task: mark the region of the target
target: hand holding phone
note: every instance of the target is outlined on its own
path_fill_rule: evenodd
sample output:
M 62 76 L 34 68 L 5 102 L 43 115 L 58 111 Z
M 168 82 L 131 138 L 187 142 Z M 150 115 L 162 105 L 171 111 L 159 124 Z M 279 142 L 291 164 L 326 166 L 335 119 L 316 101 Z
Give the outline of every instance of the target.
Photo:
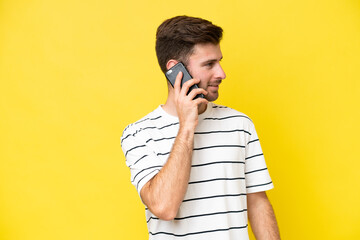
M 191 80 L 192 78 L 192 77 L 185 67 L 183 63 L 179 62 L 167 71 L 165 74 L 168 80 L 173 87 L 174 87 L 176 78 L 179 72 L 181 71 L 183 74 L 180 87 L 181 86 L 187 81 Z M 194 85 L 189 88 L 188 94 L 194 89 L 199 88 L 195 83 Z M 199 98 L 199 97 L 204 98 L 204 95 L 202 94 L 197 94 L 194 99 Z

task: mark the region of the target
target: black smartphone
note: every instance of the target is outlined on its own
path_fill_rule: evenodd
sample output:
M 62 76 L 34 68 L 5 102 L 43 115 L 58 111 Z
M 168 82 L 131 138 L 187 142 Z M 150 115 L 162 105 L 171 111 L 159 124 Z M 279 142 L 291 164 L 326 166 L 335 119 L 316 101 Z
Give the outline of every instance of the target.
M 181 71 L 183 74 L 181 82 L 181 87 L 187 81 L 193 78 L 187 70 L 183 63 L 179 62 L 167 71 L 165 74 L 168 80 L 173 87 L 174 87 L 175 81 L 178 74 Z M 194 85 L 190 87 L 188 93 L 186 94 L 189 94 L 192 89 L 200 88 L 195 84 Z M 204 95 L 202 94 L 197 94 L 194 99 L 200 97 L 204 98 Z

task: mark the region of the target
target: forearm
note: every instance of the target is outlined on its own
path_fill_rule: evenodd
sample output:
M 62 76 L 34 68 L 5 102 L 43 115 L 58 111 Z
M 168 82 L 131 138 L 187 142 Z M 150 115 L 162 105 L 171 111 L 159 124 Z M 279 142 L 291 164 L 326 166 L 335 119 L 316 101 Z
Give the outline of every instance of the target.
M 257 195 L 257 197 L 251 196 L 253 194 L 249 194 L 250 202 L 248 198 L 248 215 L 251 227 L 254 234 L 257 240 L 279 240 L 280 238 L 279 230 L 273 209 L 264 191 L 263 193 L 252 193 Z
M 190 174 L 192 153 L 193 149 L 194 130 L 180 127 L 178 134 L 174 142 L 171 152 L 167 161 L 159 173 L 144 186 L 144 192 L 142 189 L 142 198 L 144 202 L 150 210 L 153 213 L 159 217 L 166 220 L 170 220 L 174 218 L 184 198 L 187 188 Z

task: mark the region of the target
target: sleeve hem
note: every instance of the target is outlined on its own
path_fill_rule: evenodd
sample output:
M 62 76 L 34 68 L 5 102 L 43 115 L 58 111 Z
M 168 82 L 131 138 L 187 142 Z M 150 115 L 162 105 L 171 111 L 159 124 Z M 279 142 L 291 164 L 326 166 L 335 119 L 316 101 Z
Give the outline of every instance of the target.
M 274 188 L 274 186 L 272 182 L 271 184 L 269 184 L 265 186 L 251 187 L 253 188 L 247 188 L 246 192 L 248 193 L 246 194 L 260 192 L 270 190 Z

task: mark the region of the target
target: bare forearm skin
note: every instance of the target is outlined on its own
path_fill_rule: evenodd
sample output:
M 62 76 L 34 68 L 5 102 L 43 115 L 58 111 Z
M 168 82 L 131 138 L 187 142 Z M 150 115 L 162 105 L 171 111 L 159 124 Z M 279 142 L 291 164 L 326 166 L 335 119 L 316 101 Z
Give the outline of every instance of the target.
M 143 201 L 152 213 L 161 219 L 166 220 L 172 220 L 176 215 L 186 193 L 190 174 L 194 137 L 194 130 L 191 128 L 180 127 L 179 131 L 170 154 L 168 160 L 159 173 L 146 184 L 141 191 L 141 196 Z
M 279 230 L 273 209 L 271 204 L 267 197 L 265 192 L 260 192 L 258 193 L 253 193 L 248 195 L 248 215 L 251 227 L 256 239 L 259 240 L 280 240 Z

